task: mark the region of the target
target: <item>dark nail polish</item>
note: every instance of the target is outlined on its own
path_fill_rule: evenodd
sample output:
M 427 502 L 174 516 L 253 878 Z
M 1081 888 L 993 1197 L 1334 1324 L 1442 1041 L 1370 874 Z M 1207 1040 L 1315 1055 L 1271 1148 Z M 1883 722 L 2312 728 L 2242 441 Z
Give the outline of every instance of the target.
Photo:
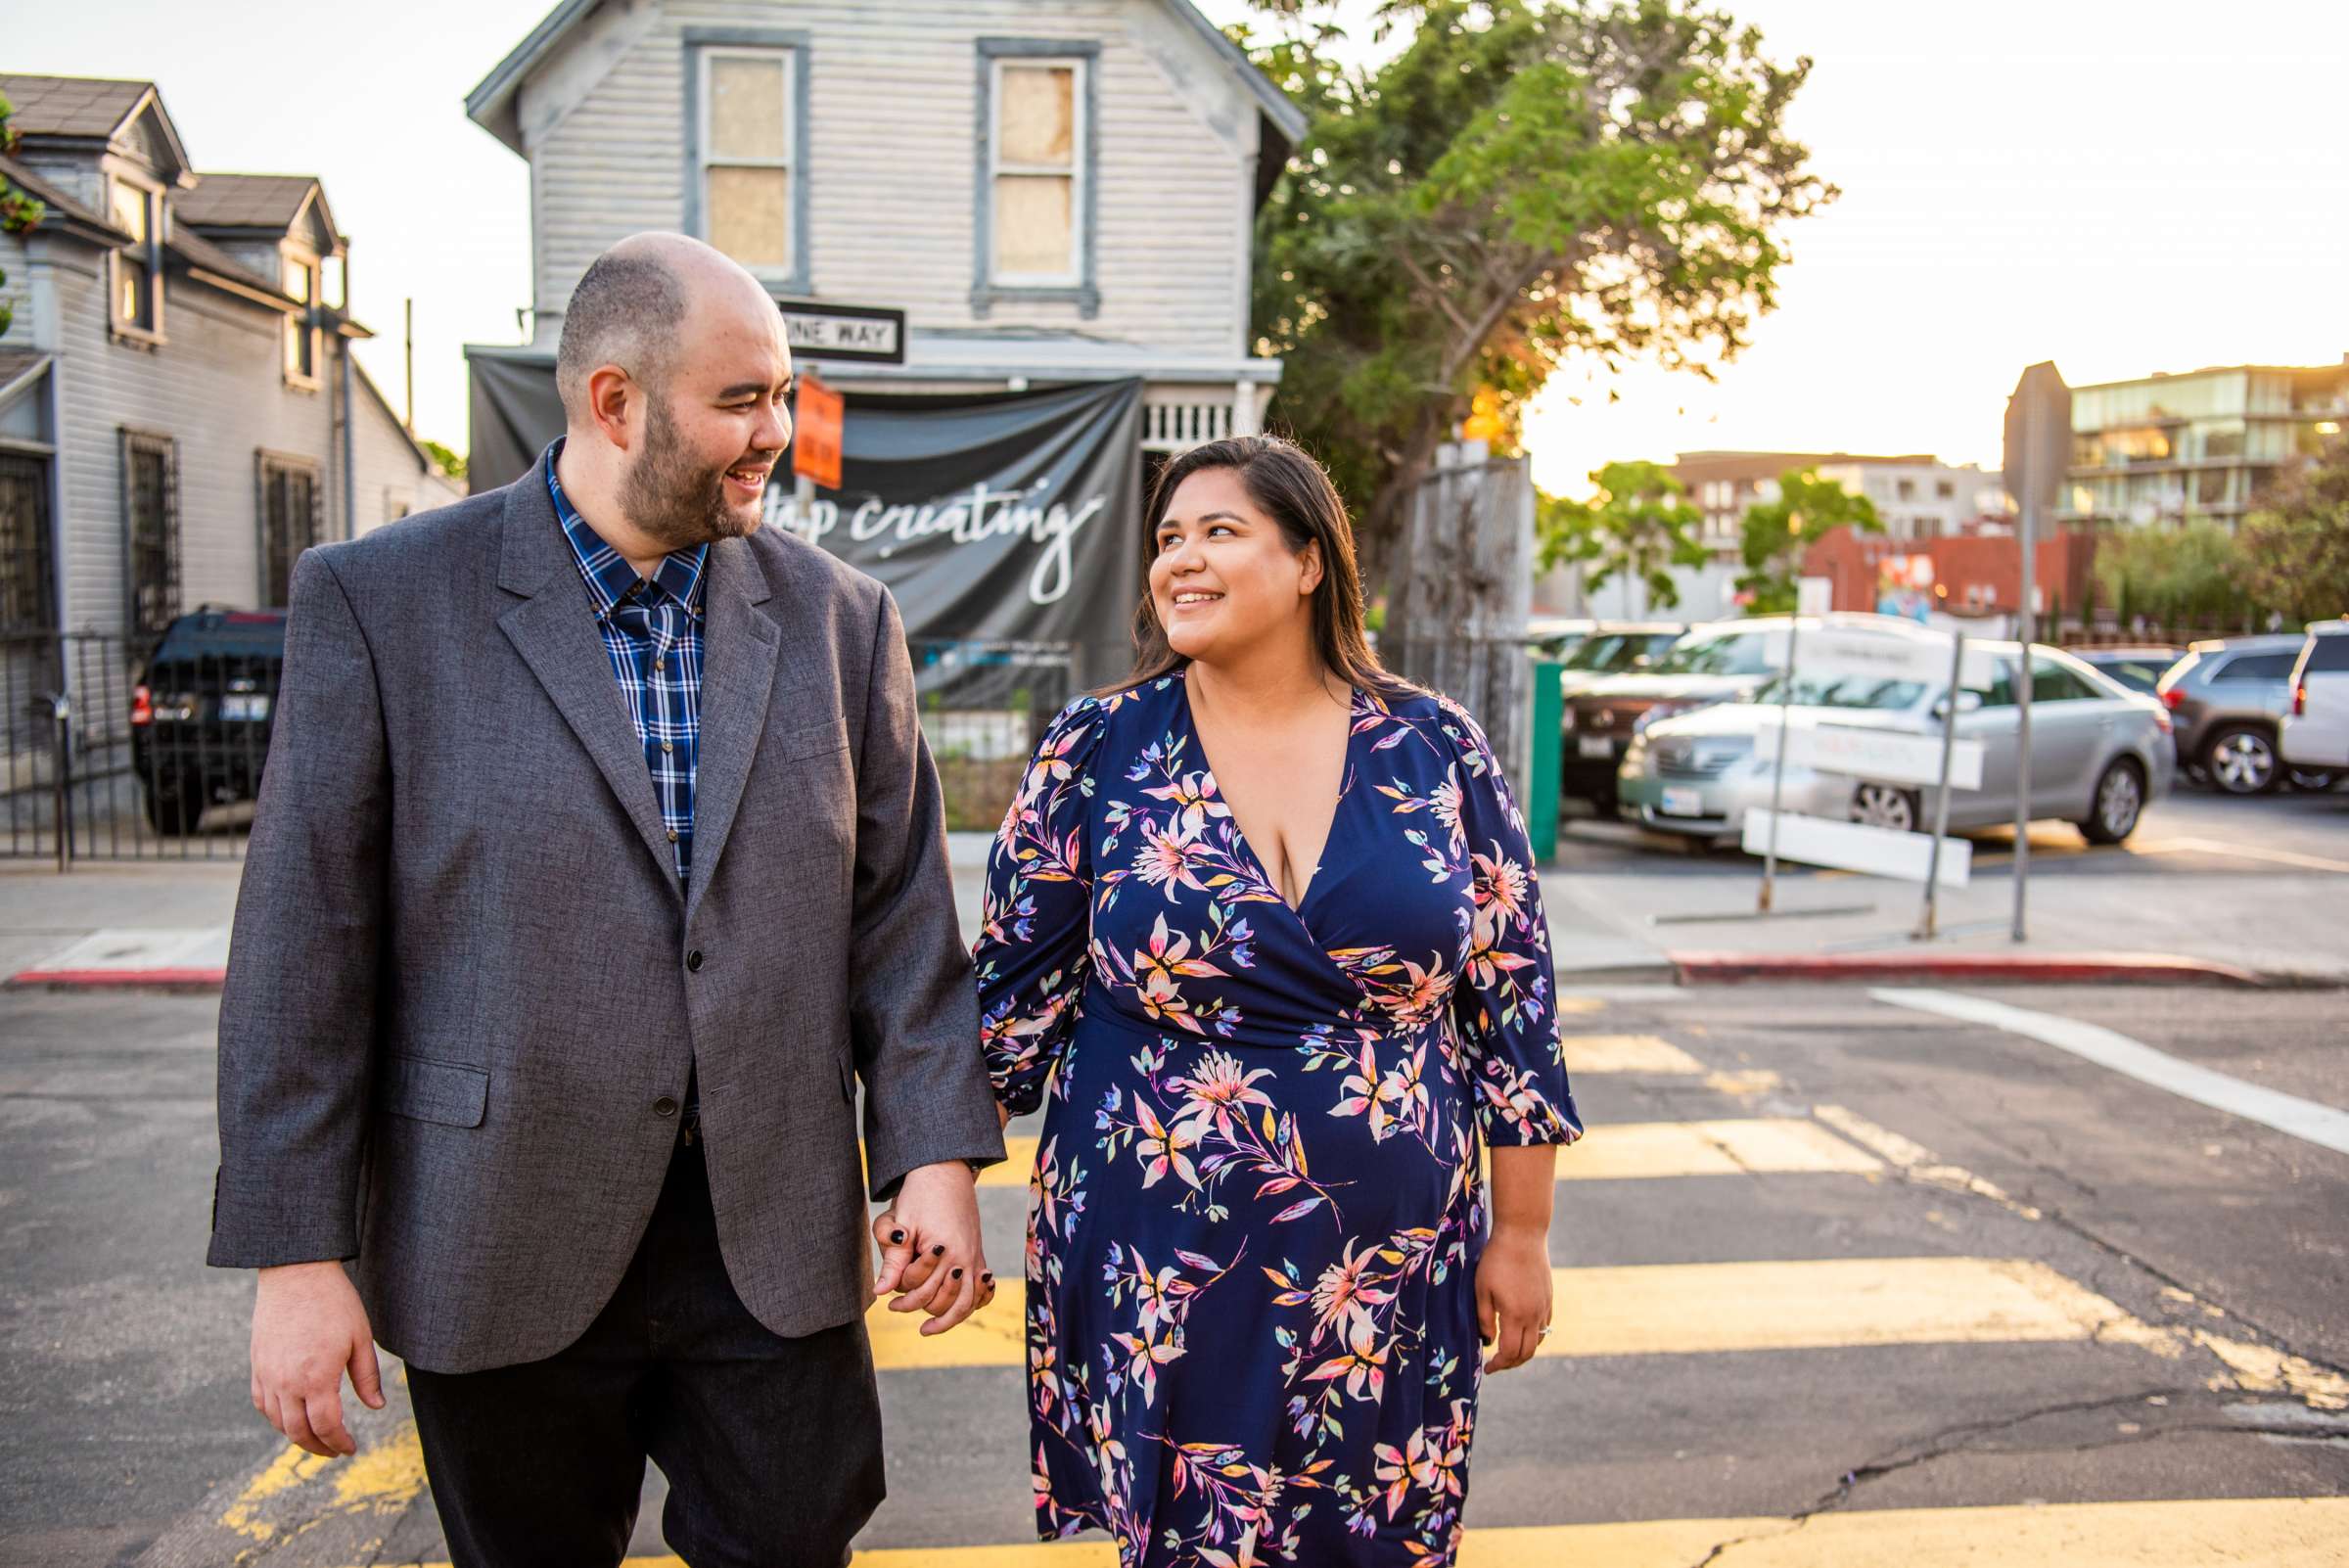
M 951 1270 L 950 1277 L 955 1279 L 959 1279 L 963 1277 L 964 1271 L 961 1268 L 957 1268 Z
M 992 1283 L 994 1276 L 991 1271 L 984 1273 L 981 1277 L 983 1283 Z
M 905 1232 L 900 1229 L 892 1232 L 891 1240 L 893 1244 L 901 1244 L 905 1239 Z
M 943 1255 L 946 1249 L 943 1244 L 932 1247 L 932 1256 L 937 1257 Z

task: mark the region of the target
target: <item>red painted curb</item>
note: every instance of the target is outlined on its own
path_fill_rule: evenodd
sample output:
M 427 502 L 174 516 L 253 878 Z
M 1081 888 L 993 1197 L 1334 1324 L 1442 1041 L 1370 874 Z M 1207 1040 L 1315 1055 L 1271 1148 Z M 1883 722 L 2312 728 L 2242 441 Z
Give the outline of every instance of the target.
M 6 989 L 219 991 L 224 984 L 225 969 L 163 968 L 158 969 L 26 970 L 8 979 Z
M 1838 954 L 1730 953 L 1667 953 L 1682 985 L 1759 982 L 1884 981 L 1901 979 L 2046 984 L 2114 983 L 2210 985 L 2257 988 L 2270 984 L 2265 976 L 2235 966 L 2180 955 L 2151 953 L 2084 953 L 1882 952 Z

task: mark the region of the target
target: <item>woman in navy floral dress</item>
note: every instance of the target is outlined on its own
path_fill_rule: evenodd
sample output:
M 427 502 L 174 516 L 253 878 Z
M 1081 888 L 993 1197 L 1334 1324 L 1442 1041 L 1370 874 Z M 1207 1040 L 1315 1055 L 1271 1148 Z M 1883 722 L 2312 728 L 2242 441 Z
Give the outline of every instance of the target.
M 1367 650 L 1344 509 L 1316 465 L 1288 443 L 1254 437 L 1198 447 L 1171 464 L 1152 501 L 1150 591 L 1136 620 L 1141 672 L 1122 690 L 1074 702 L 1049 726 L 993 846 L 977 953 L 986 1053 L 1006 1117 L 1047 1105 L 1033 1181 L 1025 1295 L 1038 1536 L 1112 1531 L 1126 1567 L 1451 1563 L 1455 1552 L 1481 1375 L 1530 1358 L 1549 1319 L 1548 1224 L 1554 1148 L 1581 1133 L 1562 1064 L 1546 935 L 1522 820 L 1487 740 L 1461 708 L 1385 674 Z M 1211 743 L 1231 763 L 1224 794 L 1207 755 Z M 1493 1149 L 1491 1191 L 1480 1175 L 1480 1145 Z

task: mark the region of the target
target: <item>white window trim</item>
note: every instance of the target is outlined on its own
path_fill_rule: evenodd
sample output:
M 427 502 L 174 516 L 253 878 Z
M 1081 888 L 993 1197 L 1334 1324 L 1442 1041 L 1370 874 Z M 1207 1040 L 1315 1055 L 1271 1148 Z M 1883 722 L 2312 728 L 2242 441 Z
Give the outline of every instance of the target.
M 713 224 L 708 177 L 712 167 L 781 168 L 790 175 L 791 184 L 785 205 L 788 225 L 787 248 L 793 257 L 804 254 L 804 237 L 800 232 L 799 182 L 803 179 L 797 131 L 799 84 L 796 46 L 703 44 L 696 49 L 697 96 L 696 173 L 700 237 L 707 241 Z M 750 59 L 773 63 L 779 68 L 783 85 L 781 112 L 784 154 L 779 160 L 715 156 L 712 131 L 713 95 L 712 74 L 714 64 L 727 59 Z M 772 282 L 794 279 L 799 269 L 793 260 L 748 267 L 756 277 Z
M 998 175 L 1036 175 L 1067 178 L 1071 185 L 1069 265 L 1064 271 L 1052 273 L 1014 273 L 993 270 L 993 255 L 989 255 L 990 282 L 1000 289 L 1074 288 L 1083 285 L 1083 237 L 1088 214 L 1086 208 L 1087 93 L 1090 60 L 1081 55 L 1057 56 L 992 56 L 990 103 L 988 197 L 991 220 L 1000 221 L 1000 208 L 993 196 Z M 1063 69 L 1072 70 L 1072 154 L 1067 169 L 1045 165 L 1009 162 L 1002 156 L 1001 115 L 1005 102 L 1003 75 L 1006 69 Z
M 152 325 L 124 321 L 117 311 L 120 290 L 119 252 L 109 253 L 107 269 L 108 316 L 111 331 L 117 336 L 145 344 L 160 344 L 165 341 L 162 238 L 165 209 L 161 184 L 120 172 L 109 172 L 107 217 L 113 221 L 115 186 L 128 187 L 144 193 L 147 208 L 146 263 L 153 320 Z
M 319 391 L 323 384 L 324 346 L 322 330 L 313 324 L 305 328 L 309 332 L 311 374 L 304 376 L 296 370 L 286 352 L 286 339 L 281 335 L 281 371 L 286 384 L 308 391 Z M 280 245 L 281 274 L 278 283 L 283 293 L 282 266 L 291 260 L 306 267 L 309 273 L 309 299 L 302 313 L 306 316 L 320 307 L 324 273 L 323 260 L 305 247 L 288 242 Z M 301 330 L 302 316 L 288 317 L 287 331 Z

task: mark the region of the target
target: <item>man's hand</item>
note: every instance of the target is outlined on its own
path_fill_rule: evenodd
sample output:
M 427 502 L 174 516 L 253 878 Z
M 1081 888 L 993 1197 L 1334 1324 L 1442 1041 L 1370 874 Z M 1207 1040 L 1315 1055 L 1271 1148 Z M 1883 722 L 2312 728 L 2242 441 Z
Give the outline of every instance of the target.
M 367 1314 L 340 1263 L 318 1262 L 260 1268 L 253 1317 L 251 1357 L 253 1404 L 290 1442 L 308 1453 L 325 1457 L 354 1454 L 356 1447 L 344 1422 L 340 1386 L 346 1369 L 358 1398 L 370 1408 L 382 1408 L 381 1374 Z
M 874 1221 L 874 1234 L 882 1249 L 882 1267 L 874 1288 L 875 1299 L 894 1291 L 899 1293 L 890 1306 L 892 1312 L 925 1311 L 931 1314 L 919 1331 L 925 1335 L 946 1332 L 994 1296 L 993 1274 L 986 1269 L 973 1173 L 962 1161 L 947 1161 L 918 1168 L 906 1176 L 891 1208 Z

